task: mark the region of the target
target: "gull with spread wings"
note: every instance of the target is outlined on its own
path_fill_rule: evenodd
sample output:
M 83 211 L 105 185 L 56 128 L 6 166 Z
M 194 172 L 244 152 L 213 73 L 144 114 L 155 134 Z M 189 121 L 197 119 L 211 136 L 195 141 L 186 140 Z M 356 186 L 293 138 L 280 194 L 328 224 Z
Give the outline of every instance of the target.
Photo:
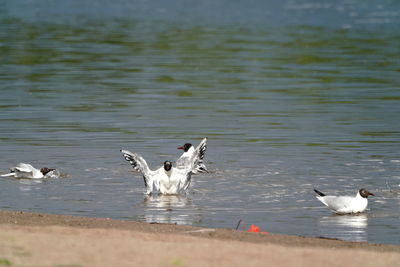
M 185 160 L 180 162 L 174 167 L 171 161 L 165 161 L 162 166 L 155 170 L 151 170 L 148 166 L 147 162 L 139 154 L 133 153 L 127 150 L 121 150 L 125 159 L 129 162 L 135 171 L 142 174 L 146 188 L 146 194 L 150 194 L 154 192 L 169 195 L 178 194 L 186 191 L 190 184 L 192 174 L 196 173 L 205 168 L 203 160 L 207 145 L 207 138 L 204 138 L 194 150 Z

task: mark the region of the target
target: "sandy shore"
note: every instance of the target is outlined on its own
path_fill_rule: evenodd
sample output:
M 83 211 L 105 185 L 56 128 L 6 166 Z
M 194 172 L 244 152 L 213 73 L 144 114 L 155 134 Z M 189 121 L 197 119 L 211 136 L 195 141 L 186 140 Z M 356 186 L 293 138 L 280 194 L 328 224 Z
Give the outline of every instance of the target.
M 0 266 L 68 266 L 72 267 L 83 266 L 254 266 L 374 266 L 396 266 L 400 261 L 400 246 L 350 242 L 337 240 L 270 234 L 249 233 L 227 229 L 211 229 L 165 224 L 150 224 L 138 222 L 107 219 L 44 214 L 13 211 L 0 211 Z

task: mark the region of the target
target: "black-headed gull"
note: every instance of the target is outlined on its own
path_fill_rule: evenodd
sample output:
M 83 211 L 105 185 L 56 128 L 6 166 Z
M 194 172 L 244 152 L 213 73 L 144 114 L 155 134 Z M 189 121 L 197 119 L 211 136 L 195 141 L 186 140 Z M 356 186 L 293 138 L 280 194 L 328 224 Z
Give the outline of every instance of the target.
M 191 143 L 186 143 L 182 146 L 181 146 L 176 149 L 181 149 L 185 151 L 177 161 L 176 163 L 176 167 L 180 169 L 182 168 L 186 168 L 190 161 L 190 159 L 194 153 L 198 150 L 200 154 L 200 158 L 197 163 L 197 165 L 194 169 L 189 175 L 184 186 L 184 190 L 186 190 L 189 186 L 191 182 L 191 175 L 193 174 L 204 173 L 208 173 L 208 171 L 204 163 L 204 158 L 205 152 L 207 148 L 207 138 L 204 138 L 199 144 L 196 149 Z
M 6 177 L 23 178 L 31 179 L 52 178 L 57 176 L 58 177 L 59 176 L 59 172 L 55 169 L 49 168 L 43 167 L 45 168 L 37 169 L 32 166 L 32 165 L 24 163 L 19 163 L 17 166 L 10 168 L 10 173 L 4 174 L 0 176 Z
M 184 145 L 177 148 L 183 150 L 184 152 L 181 156 L 176 162 L 177 169 L 178 168 L 179 168 L 187 165 L 189 161 L 196 149 L 191 143 L 185 143 Z M 204 158 L 205 152 L 207 148 L 207 138 L 204 138 L 197 147 L 202 147 L 201 156 L 198 162 L 196 167 L 192 172 L 192 174 L 203 173 L 208 173 L 208 171 L 204 163 Z
M 173 167 L 172 162 L 168 161 L 164 162 L 163 166 L 154 171 L 149 168 L 146 161 L 138 154 L 125 150 L 121 150 L 125 159 L 130 162 L 134 170 L 144 175 L 143 176 L 146 188 L 146 194 L 150 194 L 153 192 L 169 195 L 178 194 L 185 191 L 189 185 L 192 172 L 199 167 L 199 163 L 204 156 L 204 153 L 206 145 L 206 139 L 204 139 L 188 159 L 185 165 L 180 165 L 180 167 Z
M 368 203 L 368 196 L 374 196 L 374 194 L 370 192 L 365 188 L 360 189 L 355 197 L 349 196 L 333 196 L 327 195 L 315 189 L 314 190 L 318 195 L 315 197 L 330 209 L 337 214 L 343 214 L 360 213 L 366 210 Z

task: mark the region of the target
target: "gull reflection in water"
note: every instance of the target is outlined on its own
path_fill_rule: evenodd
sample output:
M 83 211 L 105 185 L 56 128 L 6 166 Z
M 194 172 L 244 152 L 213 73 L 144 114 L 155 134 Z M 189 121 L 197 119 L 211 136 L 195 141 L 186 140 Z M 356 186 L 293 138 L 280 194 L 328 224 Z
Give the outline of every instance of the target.
M 40 187 L 38 187 L 38 185 L 43 183 L 43 180 L 37 179 L 18 179 L 19 181 L 19 186 L 20 191 L 30 191 L 34 189 L 40 189 Z
M 366 214 L 356 214 L 352 215 L 334 215 L 322 217 L 319 221 L 319 227 L 323 237 L 327 237 L 336 238 L 351 241 L 362 242 L 367 241 L 367 234 L 368 218 Z
M 192 224 L 197 221 L 201 220 L 201 215 L 195 207 L 193 207 L 191 200 L 188 196 L 180 195 L 163 195 L 152 195 L 148 196 L 144 199 L 145 213 L 145 221 L 151 223 L 167 223 L 188 224 Z

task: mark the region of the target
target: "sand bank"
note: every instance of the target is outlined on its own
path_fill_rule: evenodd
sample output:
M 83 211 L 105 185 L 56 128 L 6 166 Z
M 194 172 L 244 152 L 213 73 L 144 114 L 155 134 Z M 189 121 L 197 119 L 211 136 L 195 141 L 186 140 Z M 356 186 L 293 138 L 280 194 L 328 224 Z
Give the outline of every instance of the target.
M 166 224 L 151 224 L 138 222 L 107 219 L 33 213 L 16 211 L 0 211 L 0 266 L 143 266 L 306 266 L 396 266 L 400 260 L 400 246 L 364 243 L 273 234 L 248 233 L 229 229 L 212 229 Z

